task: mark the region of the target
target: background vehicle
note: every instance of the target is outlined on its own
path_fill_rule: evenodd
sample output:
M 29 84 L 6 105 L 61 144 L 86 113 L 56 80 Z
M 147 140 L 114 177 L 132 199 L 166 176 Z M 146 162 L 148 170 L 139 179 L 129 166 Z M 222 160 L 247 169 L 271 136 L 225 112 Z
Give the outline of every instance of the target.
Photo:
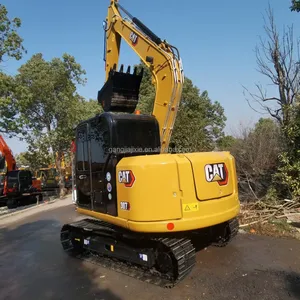
M 41 182 L 42 190 L 45 191 L 58 191 L 59 187 L 59 173 L 55 165 L 50 165 L 46 168 L 41 168 L 36 172 L 36 176 Z M 72 184 L 72 175 L 71 166 L 66 164 L 64 158 L 61 164 L 61 170 L 63 174 L 63 178 L 64 180 L 63 184 L 66 189 L 71 190 Z
M 194 241 L 204 234 L 208 235 L 214 245 L 224 246 L 238 233 L 238 222 L 239 204 L 235 163 L 234 158 L 227 152 L 216 152 L 173 154 L 167 153 L 181 95 L 184 78 L 181 61 L 178 49 L 158 37 L 138 19 L 132 16 L 115 1 L 110 1 L 105 29 L 106 82 L 98 94 L 98 100 L 105 112 L 79 124 L 76 130 L 76 153 L 75 160 L 76 172 L 77 212 L 92 217 L 69 224 L 65 224 L 61 230 L 61 242 L 64 249 L 70 253 L 82 254 L 91 253 L 101 257 L 97 262 L 107 267 L 161 286 L 173 286 L 189 274 L 195 263 L 195 246 Z M 156 93 L 152 115 L 133 114 L 138 103 L 139 89 L 143 74 L 135 70 L 131 75 L 129 67 L 124 74 L 122 65 L 117 73 L 121 37 L 125 40 L 151 70 L 154 78 Z M 120 13 L 121 9 L 127 15 L 124 19 Z M 136 267 L 130 268 L 130 263 Z
M 7 173 L 7 190 L 6 194 L 7 198 L 7 208 L 14 208 L 20 205 L 24 205 L 32 203 L 36 203 L 37 201 L 41 202 L 43 200 L 43 196 L 41 190 L 34 186 L 34 180 L 32 174 L 29 170 L 15 170 Z
M 27 170 L 18 169 L 16 162 L 11 150 L 1 135 L 0 138 L 0 151 L 2 155 L 0 159 L 0 169 L 6 172 L 1 173 L 2 175 L 3 189 L 1 184 L 2 195 L 0 199 L 2 203 L 6 203 L 9 208 L 15 207 L 19 204 L 22 203 L 26 204 L 28 202 L 28 198 L 32 199 L 38 196 L 40 200 L 42 200 L 41 189 L 41 185 L 40 181 L 35 178 L 33 178 L 31 172 Z

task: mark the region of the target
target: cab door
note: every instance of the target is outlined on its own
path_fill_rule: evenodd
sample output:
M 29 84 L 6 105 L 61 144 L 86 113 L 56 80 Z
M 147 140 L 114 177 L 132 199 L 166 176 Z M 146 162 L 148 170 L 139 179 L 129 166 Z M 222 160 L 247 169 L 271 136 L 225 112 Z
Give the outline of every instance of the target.
M 89 209 L 92 209 L 91 193 L 92 189 L 91 184 L 91 178 L 90 174 L 91 170 L 90 163 L 90 144 L 88 140 L 88 124 L 84 123 L 77 128 L 76 137 L 76 177 L 75 182 L 76 180 L 77 196 L 77 202 L 78 206 Z
M 107 150 L 110 144 L 110 129 L 107 123 L 101 118 L 94 118 L 90 123 L 90 131 L 89 133 L 91 145 L 91 170 L 92 192 L 93 210 L 99 212 L 107 214 L 111 214 L 111 209 L 109 205 L 112 199 L 112 186 L 111 182 L 107 182 L 107 177 L 109 177 L 111 173 L 108 176 L 106 169 L 107 163 L 108 165 L 109 154 Z M 114 215 L 116 213 L 112 213 Z

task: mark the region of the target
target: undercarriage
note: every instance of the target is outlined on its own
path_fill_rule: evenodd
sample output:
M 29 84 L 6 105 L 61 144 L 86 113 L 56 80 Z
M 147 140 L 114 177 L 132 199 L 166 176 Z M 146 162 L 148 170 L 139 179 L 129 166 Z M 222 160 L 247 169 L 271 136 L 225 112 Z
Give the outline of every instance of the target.
M 200 231 L 192 232 L 169 233 L 165 235 L 136 233 L 95 219 L 85 219 L 76 222 L 63 225 L 61 232 L 61 242 L 64 250 L 72 256 L 82 259 L 124 274 L 142 281 L 163 287 L 167 287 L 171 288 L 184 279 L 190 273 L 196 262 L 196 246 L 193 240 L 199 239 L 201 235 Z M 237 218 L 217 226 L 214 230 L 208 229 L 212 238 L 212 245 L 217 246 L 225 246 L 235 237 L 238 231 L 238 223 Z

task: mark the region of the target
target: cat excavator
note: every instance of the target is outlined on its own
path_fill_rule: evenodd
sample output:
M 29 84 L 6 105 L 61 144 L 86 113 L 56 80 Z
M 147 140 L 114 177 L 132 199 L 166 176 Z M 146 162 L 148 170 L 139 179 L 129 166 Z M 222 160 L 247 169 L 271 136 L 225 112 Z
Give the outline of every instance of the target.
M 60 232 L 60 239 L 63 249 L 72 256 L 90 261 L 140 280 L 163 287 L 173 287 L 184 279 L 191 271 L 195 264 L 196 243 L 204 236 L 208 237 L 211 243 L 216 246 L 226 246 L 237 234 L 239 225 L 237 218 L 240 208 L 235 161 L 234 157 L 228 152 L 213 152 L 179 153 L 169 151 L 170 140 L 180 101 L 184 80 L 183 66 L 178 49 L 156 35 L 137 18 L 132 16 L 117 0 L 110 0 L 107 17 L 104 23 L 105 41 L 105 84 L 98 93 L 98 101 L 104 112 L 78 124 L 75 131 L 75 159 L 76 211 L 84 217 L 80 220 L 64 224 Z M 123 65 L 119 65 L 120 48 L 122 38 L 152 72 L 156 94 L 151 115 L 136 113 L 143 71 L 135 67 L 132 74 L 128 66 L 126 73 Z

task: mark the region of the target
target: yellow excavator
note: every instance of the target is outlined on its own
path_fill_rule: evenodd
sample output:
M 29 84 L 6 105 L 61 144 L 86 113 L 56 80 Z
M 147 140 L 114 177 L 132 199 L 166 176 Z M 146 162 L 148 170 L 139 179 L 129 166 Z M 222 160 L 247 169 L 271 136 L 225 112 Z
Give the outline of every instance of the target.
M 41 181 L 41 186 L 43 191 L 54 191 L 59 189 L 59 173 L 56 167 L 55 163 L 53 163 L 44 168 L 39 168 L 41 169 L 37 170 L 35 175 L 37 179 Z M 61 163 L 61 171 L 63 175 L 64 181 L 64 187 L 68 189 L 70 189 L 72 184 L 71 175 L 72 177 L 71 163 L 66 163 L 65 156 L 66 155 L 63 155 Z M 56 158 L 58 157 L 58 153 L 56 153 Z
M 62 225 L 60 238 L 63 249 L 73 256 L 94 261 L 100 265 L 150 283 L 165 287 L 172 287 L 184 279 L 191 271 L 195 264 L 196 243 L 205 234 L 213 245 L 225 247 L 236 235 L 239 227 L 237 218 L 240 207 L 237 182 L 235 158 L 228 152 L 169 153 L 170 140 L 181 96 L 184 79 L 183 67 L 178 49 L 156 35 L 138 19 L 134 17 L 115 0 L 111 0 L 108 9 L 108 15 L 104 23 L 105 37 L 105 67 L 106 73 L 105 84 L 98 93 L 98 102 L 102 105 L 104 112 L 80 123 L 76 128 L 75 151 L 75 175 L 77 195 L 76 204 L 78 213 L 87 216 L 81 220 Z M 135 113 L 139 98 L 139 91 L 143 73 L 135 68 L 132 74 L 129 66 L 125 73 L 123 64 L 118 68 L 121 41 L 122 37 L 152 72 L 156 93 L 152 115 L 139 114 Z

